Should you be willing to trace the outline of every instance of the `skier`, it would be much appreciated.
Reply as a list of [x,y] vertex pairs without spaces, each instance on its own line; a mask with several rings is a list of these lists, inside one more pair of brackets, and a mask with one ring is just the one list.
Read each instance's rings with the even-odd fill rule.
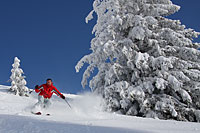
[[[54,86],[53,85],[52,79],[47,79],[46,82],[47,83],[40,86],[36,85],[35,88],[35,92],[40,94],[38,96],[38,101],[35,105],[35,109],[37,110],[46,109],[51,105],[50,99],[52,96],[54,92],[55,94],[63,99],[65,99],[65,96],[59,92],[57,88]],[[35,113],[33,114],[41,115],[41,113],[42,112],[38,111]],[[47,115],[49,115],[48,113]]]

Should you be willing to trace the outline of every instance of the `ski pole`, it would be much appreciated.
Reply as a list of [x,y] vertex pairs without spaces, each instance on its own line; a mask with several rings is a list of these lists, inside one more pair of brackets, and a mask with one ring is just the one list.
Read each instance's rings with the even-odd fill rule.
[[63,100],[68,104],[68,106],[72,109],[71,105],[70,105],[66,99]]

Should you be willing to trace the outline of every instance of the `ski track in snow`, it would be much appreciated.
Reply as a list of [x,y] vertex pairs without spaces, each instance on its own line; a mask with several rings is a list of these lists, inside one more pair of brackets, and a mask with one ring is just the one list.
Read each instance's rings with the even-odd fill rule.
[[[107,113],[102,111],[100,103],[102,99],[97,96],[92,95],[88,93],[87,94],[75,95],[65,94],[68,100],[72,107],[71,110],[65,102],[65,101],[55,96],[52,97],[52,103],[51,107],[47,110],[42,112],[44,113],[40,116],[34,115],[31,112],[33,106],[37,101],[37,94],[33,92],[30,97],[21,97],[8,93],[8,86],[4,86],[0,85],[0,133],[51,133],[115,133],[200,133],[200,123],[185,122],[181,122],[170,120],[159,120],[119,115],[112,113]],[[50,113],[50,116],[46,116],[45,113]]]

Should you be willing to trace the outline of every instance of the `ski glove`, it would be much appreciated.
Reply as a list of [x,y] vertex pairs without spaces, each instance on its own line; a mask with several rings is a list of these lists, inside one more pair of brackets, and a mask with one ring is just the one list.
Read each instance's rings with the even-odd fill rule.
[[60,96],[62,97],[60,98],[65,99],[65,96],[63,95]]
[[38,89],[40,87],[37,85],[36,84],[35,89]]

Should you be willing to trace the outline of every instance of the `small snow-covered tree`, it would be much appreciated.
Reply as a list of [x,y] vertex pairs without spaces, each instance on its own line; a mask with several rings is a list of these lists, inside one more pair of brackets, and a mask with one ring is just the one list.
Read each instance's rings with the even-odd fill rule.
[[165,17],[177,12],[180,8],[179,6],[175,5],[169,0],[94,0],[93,9],[86,18],[86,22],[93,18],[93,13],[97,13],[97,23],[93,29],[93,33],[95,33],[95,38],[92,39],[91,46],[92,53],[83,57],[76,66],[76,71],[78,72],[85,62],[89,64],[83,75],[82,84],[83,88],[87,83],[87,81],[95,67],[98,69],[98,73],[90,82],[90,86],[93,92],[97,92],[103,96],[106,102],[106,109],[112,111],[118,112],[123,114],[164,119],[171,119],[189,121],[200,121],[200,53],[197,49],[200,45],[199,43],[194,43],[192,39],[200,34],[192,29],[186,29],[179,20],[173,20]]
[[29,89],[26,86],[27,83],[25,79],[25,78],[26,77],[21,75],[25,73],[23,71],[20,67],[19,69],[20,65],[20,61],[16,56],[14,59],[14,63],[12,64],[12,68],[13,67],[11,71],[12,73],[10,77],[11,82],[11,86],[10,90],[16,94],[16,95],[25,96],[23,95],[28,96]]

